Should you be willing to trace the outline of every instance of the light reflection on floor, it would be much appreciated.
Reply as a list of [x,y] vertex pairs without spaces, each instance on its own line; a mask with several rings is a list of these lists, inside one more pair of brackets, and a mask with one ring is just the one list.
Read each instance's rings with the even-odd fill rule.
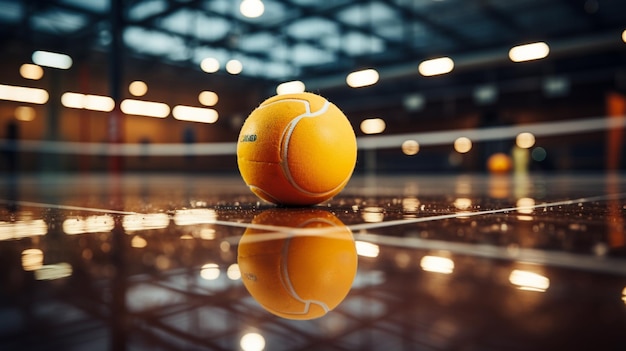
[[[484,177],[480,176],[402,177],[355,177],[340,196],[312,209],[279,208],[256,200],[237,177],[131,176],[116,178],[115,177],[25,178],[0,199],[0,328],[0,349],[86,348],[91,349],[253,349],[262,345],[269,350],[292,349],[405,349],[409,350],[492,349],[552,349],[556,346],[572,349],[622,349],[626,346],[624,301],[626,294],[626,178],[617,176]],[[238,245],[246,230],[255,230],[259,243],[281,240],[295,244],[294,238],[332,237],[339,226],[352,233],[359,266],[348,292],[336,308],[315,320],[295,321],[271,314],[241,282],[250,272],[242,273],[238,260]],[[264,269],[278,269],[275,284],[287,284],[287,295],[304,302],[321,294],[306,284],[316,267],[330,264],[318,250],[319,258],[298,261],[287,268],[273,267],[286,259],[287,245],[261,260]],[[335,223],[330,227],[320,225],[321,219]],[[291,215],[298,223],[284,222]],[[271,299],[275,291],[264,292]]]

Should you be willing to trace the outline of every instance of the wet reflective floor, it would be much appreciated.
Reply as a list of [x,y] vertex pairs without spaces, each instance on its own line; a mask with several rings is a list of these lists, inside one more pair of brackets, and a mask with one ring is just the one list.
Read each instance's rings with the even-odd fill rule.
[[340,196],[311,208],[280,208],[257,200],[237,176],[186,176],[140,175],[108,176],[63,176],[6,177],[1,180],[0,207],[0,350],[495,350],[626,350],[626,177],[622,175],[440,176],[354,177]]

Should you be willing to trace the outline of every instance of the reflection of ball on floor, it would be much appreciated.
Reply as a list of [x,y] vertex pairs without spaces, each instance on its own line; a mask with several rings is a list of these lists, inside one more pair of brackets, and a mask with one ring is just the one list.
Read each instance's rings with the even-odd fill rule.
[[321,96],[310,93],[278,95],[268,99],[255,109],[246,120],[240,132],[237,148],[238,167],[243,178],[253,192],[264,200],[278,204],[293,205],[310,205],[319,203],[330,198],[340,192],[350,179],[356,162],[357,151],[355,134],[346,116],[334,105]]
[[511,157],[506,154],[502,153],[495,153],[488,158],[487,163],[487,168],[490,173],[498,174],[502,174],[510,172],[512,168],[512,162]]
[[321,317],[337,306],[347,296],[357,271],[357,255],[351,231],[338,219],[330,213],[322,210],[312,209],[291,210],[287,209],[270,209],[255,217],[252,224],[266,224],[284,227],[293,227],[293,230],[275,231],[262,230],[252,227],[247,229],[239,242],[238,253],[238,262],[244,285],[255,300],[271,313],[284,318],[304,320]]

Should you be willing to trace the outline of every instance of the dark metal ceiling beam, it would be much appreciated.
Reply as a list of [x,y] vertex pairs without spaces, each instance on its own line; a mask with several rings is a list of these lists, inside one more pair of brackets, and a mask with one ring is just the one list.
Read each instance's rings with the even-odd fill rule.
[[515,36],[520,36],[520,33],[526,33],[530,30],[519,24],[515,18],[495,7],[491,4],[490,0],[480,0],[479,4],[481,11],[485,13],[486,16],[495,22],[500,26],[510,32]]
[[416,10],[411,6],[408,7],[397,3],[391,0],[380,0],[402,13],[405,13],[405,17],[412,21],[418,22],[433,31],[452,41],[461,48],[466,48],[468,42],[472,42],[469,38],[458,31],[448,26],[439,23],[433,20],[427,15]]
[[565,6],[572,10],[572,12],[585,19],[589,26],[593,30],[598,30],[603,28],[603,24],[599,16],[596,11],[598,11],[600,6],[602,6],[600,2],[596,1],[598,8],[594,9],[592,8],[588,8],[588,6],[593,6],[592,1],[584,0],[561,0],[560,2]]
[[136,21],[131,21],[127,20],[127,24],[129,24],[141,26],[150,24],[156,21],[172,14],[179,10],[187,8],[194,8],[203,1],[199,0],[194,0],[187,2],[180,2],[176,1],[168,0],[166,9],[160,12],[151,15]]

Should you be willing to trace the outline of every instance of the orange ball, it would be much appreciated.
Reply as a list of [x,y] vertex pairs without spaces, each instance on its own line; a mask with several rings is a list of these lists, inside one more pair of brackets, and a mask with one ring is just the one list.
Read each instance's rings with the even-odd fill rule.
[[275,230],[263,230],[253,225],[245,231],[238,245],[238,263],[244,285],[253,298],[266,310],[278,316],[289,319],[305,320],[319,318],[335,308],[347,295],[351,287],[357,271],[357,255],[353,236],[350,230],[342,222],[329,212],[316,209],[269,209],[255,217],[251,224],[278,226]]
[[352,126],[341,110],[321,96],[310,93],[277,95],[266,100],[249,115],[241,129],[237,145],[237,157],[239,170],[243,179],[252,191],[262,199],[276,204],[291,205],[313,205],[324,201],[338,194],[345,186],[349,180],[355,167],[357,152],[356,138]]

